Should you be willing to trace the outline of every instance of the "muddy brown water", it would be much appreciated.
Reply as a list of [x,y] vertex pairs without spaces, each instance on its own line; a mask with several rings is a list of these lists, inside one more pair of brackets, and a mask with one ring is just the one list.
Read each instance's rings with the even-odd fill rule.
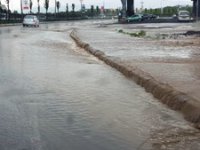
[[[151,94],[147,93],[140,87],[129,80],[119,73],[77,47],[69,37],[69,32],[56,32],[55,30],[61,30],[70,29],[73,23],[64,23],[57,26],[55,24],[42,26],[38,29],[16,27],[0,28],[0,129],[0,149],[3,150],[53,150],[57,149],[62,150],[81,150],[85,149],[90,150],[118,150],[153,149],[170,148],[172,149],[193,148],[199,149],[199,132],[183,119],[181,115],[169,109],[153,98]],[[78,22],[78,26],[82,23]]]

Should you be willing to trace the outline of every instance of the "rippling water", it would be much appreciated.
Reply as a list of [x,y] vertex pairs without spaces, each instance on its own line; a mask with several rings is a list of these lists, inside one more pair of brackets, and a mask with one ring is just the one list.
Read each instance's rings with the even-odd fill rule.
[[[126,78],[116,71],[93,58],[79,49],[75,48],[65,33],[42,31],[44,32],[32,31],[31,36],[29,30],[20,30],[12,32],[9,39],[3,39],[1,34],[0,36],[1,49],[0,50],[0,141],[0,149],[3,150],[97,150],[133,150],[138,148],[143,149],[151,149],[152,145],[150,141],[151,135],[156,133],[157,129],[162,129],[167,127],[180,128],[190,128],[180,115],[166,108],[141,88]],[[13,38],[12,35],[18,34],[19,38]],[[5,45],[9,41],[13,45]],[[52,46],[54,45],[63,45],[63,47]]]

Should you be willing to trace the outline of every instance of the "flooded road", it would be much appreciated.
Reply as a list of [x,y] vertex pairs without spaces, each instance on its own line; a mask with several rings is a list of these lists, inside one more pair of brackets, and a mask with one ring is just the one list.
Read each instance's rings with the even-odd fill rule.
[[130,81],[121,74],[85,52],[81,49],[77,47],[69,37],[69,34],[72,28],[87,25],[89,22],[79,23],[75,23],[65,23],[46,25],[41,25],[40,29],[30,28],[12,27],[0,28],[0,150],[121,150],[178,149],[194,149],[198,150],[200,146],[200,133],[181,117],[183,116],[169,109],[160,103],[142,88]]
[[[195,23],[194,24],[188,23],[183,23],[169,24],[163,23],[165,24],[140,24],[136,25],[132,24],[122,24],[108,25],[104,27],[95,26],[78,30],[78,34],[83,41],[90,44],[91,46],[104,52],[107,56],[116,57],[122,63],[123,61],[124,65],[138,68],[148,73],[156,79],[163,83],[169,84],[179,91],[180,91],[189,95],[198,101],[200,101],[200,74],[199,70],[200,62],[200,52],[199,43],[200,39],[198,35],[194,36],[190,36],[176,35],[179,34],[183,34],[189,31],[200,31],[200,25]],[[135,33],[141,31],[146,32],[146,36],[138,38],[125,34],[126,32],[131,33]],[[167,33],[169,37],[160,38]],[[119,33],[119,29],[121,29],[124,33]]]

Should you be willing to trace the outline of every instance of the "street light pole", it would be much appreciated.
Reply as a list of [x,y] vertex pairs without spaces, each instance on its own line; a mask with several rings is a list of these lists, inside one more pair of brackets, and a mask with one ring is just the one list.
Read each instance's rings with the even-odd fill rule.
[[161,0],[161,15],[163,15],[163,0]]
[[199,15],[199,0],[197,0],[196,5],[196,21],[198,21]]
[[81,6],[81,12],[82,10],[83,5],[81,4],[83,4],[83,0],[80,0]]
[[20,0],[20,4],[21,12],[21,16],[23,13],[22,4],[22,0]]
[[23,11],[22,4],[22,0],[20,0],[20,4],[21,12],[21,20],[23,20]]
[[55,1],[55,17],[56,15],[56,0]]
[[161,15],[163,15],[164,11],[163,13],[163,9],[164,5],[163,7],[164,0],[161,0]]

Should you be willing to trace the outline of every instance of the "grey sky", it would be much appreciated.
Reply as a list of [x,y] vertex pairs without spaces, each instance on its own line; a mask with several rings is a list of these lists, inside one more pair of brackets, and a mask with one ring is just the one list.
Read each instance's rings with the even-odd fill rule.
[[[135,0],[135,7],[137,7],[137,8],[141,7],[141,2],[143,1],[144,3],[144,8],[150,8],[161,7],[161,5],[165,6],[182,5],[192,5],[192,1],[190,0],[154,0]],[[90,7],[90,5],[95,5],[102,6],[104,2],[105,6],[105,8],[117,8],[121,7],[121,0],[83,0],[83,3],[87,6],[85,7]],[[69,3],[69,7],[71,7],[71,4],[74,3],[76,4],[76,9],[80,9],[80,0],[60,0],[61,4],[61,11],[65,9],[66,3]],[[20,10],[20,0],[10,0],[10,6],[12,10]],[[50,7],[54,7],[55,0],[50,0]],[[42,11],[44,7],[44,0],[40,0],[41,6]],[[37,7],[36,4],[37,4],[37,0],[33,0],[33,7]],[[5,0],[1,0],[2,3],[5,4]]]

